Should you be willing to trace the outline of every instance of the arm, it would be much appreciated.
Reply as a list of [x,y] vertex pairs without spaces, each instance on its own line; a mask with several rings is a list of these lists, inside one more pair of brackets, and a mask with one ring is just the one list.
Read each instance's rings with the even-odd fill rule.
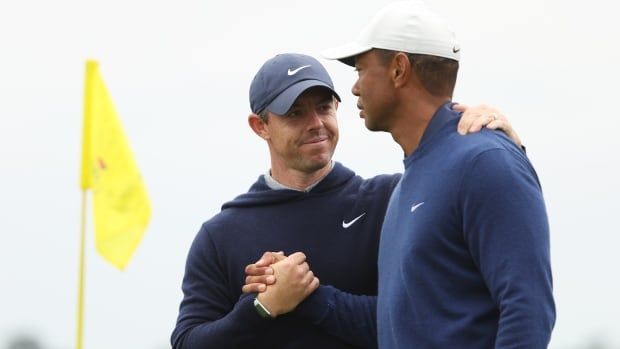
[[555,322],[555,307],[552,292],[552,280],[549,251],[549,228],[542,193],[534,170],[524,156],[502,149],[493,149],[478,155],[472,162],[463,179],[460,197],[462,208],[465,241],[489,291],[499,310],[499,324],[496,339],[496,348],[546,348]]
[[453,104],[452,109],[463,113],[458,125],[458,132],[462,135],[478,132],[484,127],[495,130],[500,130],[513,140],[516,145],[524,150],[525,149],[518,135],[504,114],[501,113],[498,109],[484,105],[482,105],[471,107],[461,104]]
[[[294,309],[294,314],[319,327],[329,334],[339,338],[353,345],[365,348],[373,349],[377,348],[376,305],[377,296],[354,295],[339,290],[331,286],[320,285],[313,293],[304,300],[298,299],[294,302],[302,302]],[[274,271],[270,265],[283,258],[283,254],[277,255],[271,252],[266,252],[259,261],[246,267],[246,283],[243,287],[243,292],[249,293],[254,292],[261,292],[270,287],[277,286],[280,281],[278,274],[274,275]],[[280,294],[282,300],[291,295]]]
[[349,343],[363,348],[374,349],[378,347],[377,340],[377,325],[376,318],[377,296],[357,295],[344,292],[332,286],[321,285],[313,294],[301,303],[295,311],[296,314],[319,327],[324,331]]
[[253,306],[253,297],[249,295],[243,295],[237,299],[236,295],[230,295],[226,274],[218,262],[217,251],[208,233],[203,226],[193,243],[188,256],[183,284],[184,297],[180,307],[177,323],[171,338],[171,344],[174,349],[211,348],[237,348],[250,345],[270,325],[269,321],[260,317]]

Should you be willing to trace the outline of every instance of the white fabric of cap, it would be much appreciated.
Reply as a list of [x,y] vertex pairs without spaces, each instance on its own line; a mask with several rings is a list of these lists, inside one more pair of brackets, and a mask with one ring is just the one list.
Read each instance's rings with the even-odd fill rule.
[[428,9],[423,1],[398,1],[390,4],[382,9],[362,31],[356,40],[342,46],[322,51],[324,58],[341,60],[355,56],[375,48],[392,50],[409,53],[432,55],[456,60],[460,60],[460,48],[454,33],[444,21]]

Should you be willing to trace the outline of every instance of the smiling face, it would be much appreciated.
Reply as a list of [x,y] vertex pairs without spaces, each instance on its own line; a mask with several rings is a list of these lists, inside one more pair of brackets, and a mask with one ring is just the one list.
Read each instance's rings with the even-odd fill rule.
[[309,174],[324,168],[330,163],[338,140],[338,128],[336,114],[338,104],[329,89],[321,87],[313,87],[303,92],[285,115],[276,115],[270,112],[268,119],[264,125],[265,137],[269,145],[273,167],[293,170]]

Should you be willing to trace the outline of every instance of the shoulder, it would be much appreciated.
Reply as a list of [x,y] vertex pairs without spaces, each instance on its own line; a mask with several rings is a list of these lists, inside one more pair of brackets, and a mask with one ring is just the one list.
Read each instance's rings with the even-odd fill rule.
[[222,240],[230,239],[231,237],[230,231],[236,231],[232,229],[238,216],[230,214],[236,209],[233,208],[223,209],[223,210],[204,222],[202,224],[194,239],[193,244],[196,248],[212,248],[213,246],[223,242]]
[[384,192],[391,193],[398,182],[403,175],[399,173],[394,174],[384,174],[369,178],[362,181],[360,188],[361,190],[369,192]]
[[473,135],[468,141],[462,141],[464,148],[462,159],[461,184],[486,191],[499,192],[507,195],[516,190],[524,190],[524,185],[538,192],[542,189],[536,171],[523,151],[501,132],[488,131]]
[[521,149],[508,137],[501,131],[490,130],[485,128],[479,132],[462,136],[456,132],[451,133],[446,139],[445,143],[447,146],[444,150],[447,156],[454,155],[452,156],[460,157],[462,161],[470,162],[476,160],[483,154],[490,151],[498,151],[517,161],[528,163],[527,158]]
[[391,192],[400,179],[401,174],[383,174],[365,179],[358,175],[352,170],[346,167],[342,164],[336,161],[333,172],[338,173],[338,176],[342,178],[341,186],[339,190],[342,190],[346,192],[352,192],[357,191],[370,193],[371,192]]

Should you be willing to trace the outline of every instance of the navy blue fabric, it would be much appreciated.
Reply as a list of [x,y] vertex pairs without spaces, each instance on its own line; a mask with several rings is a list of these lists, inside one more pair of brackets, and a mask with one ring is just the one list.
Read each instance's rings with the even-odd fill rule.
[[[270,190],[261,176],[248,192],[223,205],[222,211],[204,224],[195,238],[188,255],[183,285],[184,296],[171,341],[174,349],[207,348],[328,348],[376,348],[375,315],[377,287],[377,266],[379,235],[389,196],[401,175],[383,175],[365,180],[337,162],[329,175],[307,193],[290,190]],[[293,312],[279,317],[273,321],[260,318],[252,304],[254,295],[242,295],[241,290],[245,278],[244,267],[258,260],[265,251],[280,251],[290,254],[297,251],[303,251],[311,268],[321,282],[321,286]],[[330,324],[334,324],[338,316],[345,316],[349,322],[334,326],[333,332],[348,342],[330,334]],[[348,228],[343,228],[343,221],[348,222],[365,214]]]
[[255,76],[250,86],[249,96],[252,113],[259,113],[265,109],[279,115],[285,115],[300,94],[309,88],[316,86],[321,86],[329,89],[340,102],[340,97],[336,92],[330,76],[322,64],[315,58],[307,55],[291,53],[277,55],[265,62]]
[[379,262],[379,290],[377,310],[379,348],[383,349],[402,348],[546,348],[555,322],[555,308],[552,292],[552,279],[549,251],[549,229],[541,188],[535,171],[523,152],[502,133],[485,129],[481,132],[463,137],[457,134],[458,115],[446,104],[437,111],[426,130],[419,146],[404,162],[406,169],[390,200],[381,235]]

